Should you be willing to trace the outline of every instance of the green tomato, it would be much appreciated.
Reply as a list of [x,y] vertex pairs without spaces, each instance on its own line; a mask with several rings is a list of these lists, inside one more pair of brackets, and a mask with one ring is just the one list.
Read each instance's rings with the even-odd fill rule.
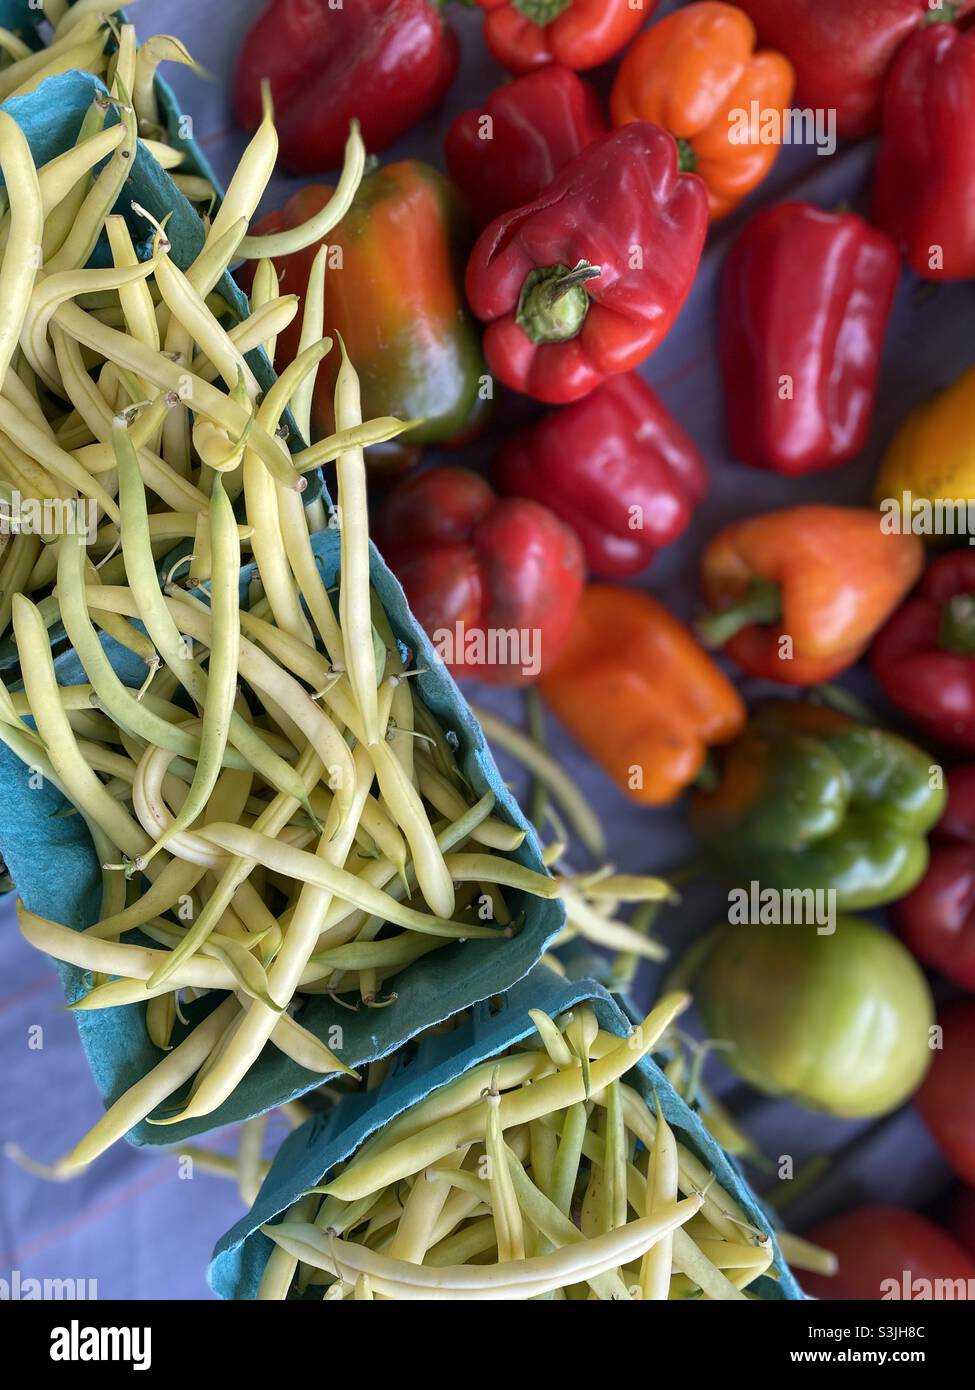
[[770,1095],[791,1097],[802,1105],[843,1117],[870,1117],[886,1113],[907,1099],[921,1082],[930,1064],[929,1029],[934,1021],[934,1004],[921,969],[897,938],[868,921],[852,916],[839,916],[834,934],[818,934],[813,925],[723,925],[713,933],[692,987],[708,1034],[735,1045],[725,1056],[730,1066],[755,1087]]

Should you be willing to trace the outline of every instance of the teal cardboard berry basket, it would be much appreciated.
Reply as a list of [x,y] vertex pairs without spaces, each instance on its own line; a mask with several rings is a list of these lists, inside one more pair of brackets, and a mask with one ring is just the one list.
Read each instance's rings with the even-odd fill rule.
[[[393,1052],[412,1036],[477,1001],[509,988],[535,964],[563,924],[561,904],[511,895],[511,907],[520,928],[515,935],[453,944],[413,964],[397,977],[397,999],[386,1008],[351,1012],[322,995],[308,1000],[300,1014],[300,1022],[325,1041],[336,1026],[343,1030],[342,1060],[352,1068]],[[28,910],[81,932],[99,917],[100,868],[82,817],[68,814],[64,798],[5,747],[0,747],[0,853]],[[397,639],[426,673],[416,677],[421,697],[456,746],[458,761],[476,796],[493,791],[497,815],[528,832],[516,858],[531,869],[543,870],[537,842],[498,772],[476,720],[407,605],[401,589],[373,547],[371,554],[371,578]],[[80,1034],[94,1078],[107,1107],[163,1059],[146,1032],[144,1004],[75,1013]],[[266,1111],[321,1084],[325,1077],[302,1069],[270,1045],[229,1099],[209,1116],[173,1125],[138,1124],[127,1137],[135,1144],[167,1144]],[[35,92],[4,104],[25,132],[38,165],[70,147],[91,101],[106,89],[91,74],[72,72],[46,81]],[[134,219],[130,206],[133,199],[158,217],[170,212],[167,230],[176,263],[188,266],[203,244],[203,227],[195,211],[142,145],[117,210]],[[338,530],[326,529],[314,537],[314,553],[327,586],[339,580]],[[103,643],[121,680],[134,687],[141,686],[146,670],[138,659],[103,635]],[[55,669],[60,684],[79,684],[87,679],[75,654],[69,649],[56,656]],[[62,963],[58,967],[68,1002],[75,1003],[87,990],[82,970]],[[246,300],[227,275],[218,290],[239,318],[249,312]],[[265,390],[275,378],[265,355],[256,352],[248,359]],[[210,995],[191,1004],[186,1017],[192,1025],[210,1011],[220,996]],[[144,223],[132,227],[144,244]],[[244,571],[244,587],[254,572],[253,565]],[[15,663],[15,653],[7,650],[8,667]],[[183,1028],[174,1033],[174,1043],[186,1035]]]
[[[624,1038],[632,1027],[608,992],[591,980],[569,981],[540,965],[503,996],[475,1005],[462,1025],[453,1031],[425,1036],[414,1049],[399,1054],[378,1089],[347,1095],[329,1110],[312,1117],[285,1139],[250,1211],[217,1243],[207,1276],[214,1291],[224,1299],[255,1299],[273,1243],[260,1227],[276,1222],[300,1196],[326,1179],[326,1175],[358,1149],[369,1136],[432,1093],[484,1061],[501,1054],[535,1032],[528,1010],[540,1009],[554,1017],[585,1001],[592,1004],[601,1027]],[[805,1297],[781,1254],[768,1216],[733,1161],[723,1151],[698,1117],[676,1092],[650,1057],[639,1060],[625,1080],[646,1098],[655,1096],[679,1143],[690,1149],[741,1207],[748,1221],[772,1240],[774,1256],[770,1271],[751,1284],[749,1292],[766,1300],[801,1300]]]

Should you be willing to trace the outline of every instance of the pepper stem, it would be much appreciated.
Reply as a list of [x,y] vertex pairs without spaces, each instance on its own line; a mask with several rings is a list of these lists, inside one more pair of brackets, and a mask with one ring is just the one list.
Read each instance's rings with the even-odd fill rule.
[[562,264],[535,269],[526,277],[519,301],[516,320],[532,342],[540,344],[567,341],[580,332],[589,307],[589,299],[584,283],[601,275],[601,268],[581,259],[573,269]]
[[698,156],[691,143],[682,137],[677,139],[678,153],[678,168],[679,172],[691,173],[695,172],[698,162]]
[[759,578],[754,578],[740,601],[729,608],[705,614],[696,621],[695,629],[702,642],[708,647],[719,648],[744,628],[753,624],[771,624],[782,616],[781,590],[778,584]]
[[877,715],[868,705],[843,687],[833,682],[820,682],[808,692],[812,701],[826,706],[861,724],[874,727],[878,722]]
[[544,27],[553,21],[568,8],[573,0],[510,0],[512,7],[534,24]]
[[975,655],[975,593],[962,593],[952,597],[942,611],[938,634],[938,646],[948,652],[960,655]]
[[935,7],[930,8],[921,21],[922,27],[934,23],[954,23],[958,16],[961,7],[957,0],[942,0],[942,3]]

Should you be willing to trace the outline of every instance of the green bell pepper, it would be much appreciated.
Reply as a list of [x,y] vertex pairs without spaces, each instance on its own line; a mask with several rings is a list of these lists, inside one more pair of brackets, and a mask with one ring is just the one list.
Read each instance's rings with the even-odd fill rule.
[[724,752],[717,785],[697,793],[691,816],[697,835],[722,875],[737,884],[757,881],[762,888],[835,890],[838,910],[869,909],[902,898],[922,877],[928,863],[926,833],[939,818],[946,799],[939,770],[927,753],[895,734],[860,724],[832,709],[806,703],[780,702],[759,710],[742,736]]
[[883,1115],[905,1101],[921,1082],[931,1062],[930,1030],[935,1020],[933,999],[921,968],[897,938],[868,920],[841,914],[832,935],[821,936],[813,925],[722,924],[711,932],[681,961],[674,978],[692,991],[707,1035],[730,1044],[724,1059],[735,1072],[767,1095],[788,1097],[809,1108],[854,1119]]

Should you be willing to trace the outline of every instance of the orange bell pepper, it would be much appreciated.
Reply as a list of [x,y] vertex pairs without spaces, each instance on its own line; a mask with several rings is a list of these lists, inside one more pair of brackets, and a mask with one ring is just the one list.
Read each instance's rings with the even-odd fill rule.
[[833,678],[853,664],[919,577],[925,560],[922,542],[915,535],[883,532],[879,513],[871,509],[811,505],[788,508],[733,523],[714,536],[702,558],[702,587],[710,613],[696,624],[707,645],[720,646],[750,675],[797,685],[809,685]]
[[643,120],[663,126],[678,139],[683,170],[697,173],[708,187],[712,221],[725,215],[766,176],[777,155],[779,143],[762,143],[763,125],[769,111],[781,114],[791,101],[796,79],[789,59],[771,49],[755,52],[756,32],[751,19],[734,5],[703,0],[678,10],[643,32],[627,50],[611,92],[611,113],[615,126]]
[[554,667],[544,676],[539,686],[548,705],[570,732],[635,802],[652,806],[670,803],[698,776],[711,744],[728,742],[742,732],[747,714],[737,691],[678,620],[661,604],[642,591],[595,584],[586,587],[569,636]]

